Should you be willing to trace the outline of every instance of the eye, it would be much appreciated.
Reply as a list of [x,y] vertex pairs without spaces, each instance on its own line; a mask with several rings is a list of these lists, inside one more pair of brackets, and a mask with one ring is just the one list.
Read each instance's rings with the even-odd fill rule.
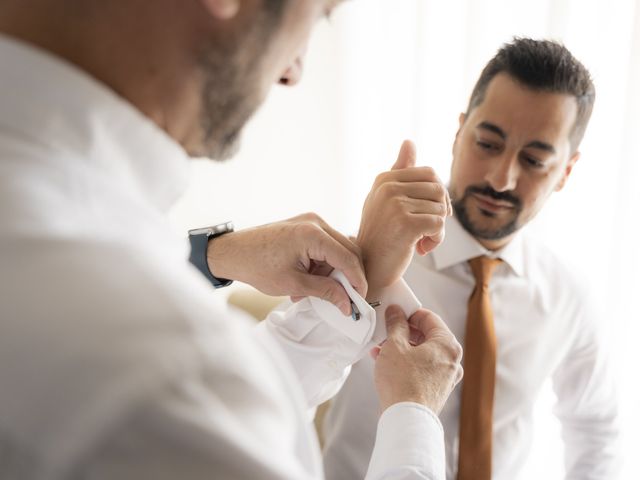
[[477,141],[476,139],[476,144],[482,149],[488,151],[493,151],[498,150],[498,148],[495,144],[485,141],[478,139]]
[[534,157],[527,155],[523,155],[522,158],[526,165],[532,168],[538,169],[543,167],[544,165],[545,164]]

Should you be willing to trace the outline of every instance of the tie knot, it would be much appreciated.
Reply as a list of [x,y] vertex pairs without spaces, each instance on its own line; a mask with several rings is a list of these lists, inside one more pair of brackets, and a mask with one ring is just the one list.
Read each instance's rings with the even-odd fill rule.
[[495,258],[491,258],[487,256],[479,256],[468,261],[475,278],[477,285],[483,285],[488,286],[490,279],[495,268],[502,260]]

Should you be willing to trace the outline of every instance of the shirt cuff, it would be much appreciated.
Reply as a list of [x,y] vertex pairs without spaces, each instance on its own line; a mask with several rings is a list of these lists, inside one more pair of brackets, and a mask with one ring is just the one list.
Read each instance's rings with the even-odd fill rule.
[[334,269],[330,276],[341,284],[359,312],[358,319],[343,315],[337,307],[327,301],[312,297],[308,298],[315,313],[337,331],[358,345],[370,347],[378,344],[387,338],[385,319],[386,308],[390,305],[395,304],[401,307],[408,318],[421,308],[421,304],[407,284],[402,278],[381,292],[380,304],[375,310],[355,291],[344,274]]
[[434,480],[445,480],[445,453],[443,428],[437,416],[428,407],[412,402],[402,402],[393,405],[385,410],[379,419],[375,444],[366,478],[367,480],[382,479],[400,472],[407,472],[404,476],[395,478],[416,478]]
[[382,303],[375,310],[376,315],[375,328],[371,341],[375,344],[379,344],[387,338],[385,315],[386,308],[392,305],[399,305],[408,318],[423,306],[402,277],[397,282],[386,288],[381,292],[381,296],[378,300]]

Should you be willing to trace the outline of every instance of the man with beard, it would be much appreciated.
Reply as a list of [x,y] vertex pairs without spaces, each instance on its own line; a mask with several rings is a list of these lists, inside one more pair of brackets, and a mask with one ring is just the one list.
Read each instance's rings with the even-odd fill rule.
[[[285,312],[272,315],[257,329],[226,307],[203,276],[188,263],[188,242],[173,235],[164,213],[185,187],[189,154],[225,158],[235,150],[240,130],[275,82],[294,85],[301,75],[301,56],[313,24],[338,4],[338,0],[1,0],[0,5],[0,323],[0,468],[2,478],[57,480],[94,478],[133,479],[322,479],[322,461],[307,411],[336,392],[352,363],[383,337],[369,301],[386,297],[378,279],[364,274],[358,246],[312,214],[249,230],[220,234],[205,244],[210,280],[239,279],[270,293],[324,298],[340,308],[307,297]],[[437,414],[460,377],[460,346],[439,317],[420,309],[408,319],[398,306],[386,309],[388,339],[377,362],[378,392],[386,409],[379,423],[378,445],[367,478],[385,478],[404,471],[405,478],[444,478],[444,446]],[[428,250],[440,242],[449,205],[445,187],[425,168],[406,177],[422,184],[421,216],[413,231]],[[357,325],[369,328],[357,339],[342,332],[354,323],[355,306],[362,315]],[[345,274],[338,280],[325,276],[331,267]],[[410,330],[420,333],[420,342],[410,342]]]
[[[440,414],[445,432],[448,480],[511,480],[519,477],[531,444],[533,404],[546,379],[551,378],[558,402],[554,411],[562,423],[567,479],[614,479],[619,465],[616,448],[616,401],[598,329],[598,313],[582,282],[558,258],[520,229],[536,216],[551,194],[562,189],[579,157],[578,149],[592,110],[595,92],[589,73],[566,48],[554,42],[518,39],[504,46],[485,67],[472,92],[467,112],[461,115],[454,143],[449,191],[456,215],[447,221],[445,241],[431,255],[411,258],[406,251],[412,239],[401,234],[412,221],[413,195],[410,189],[398,188],[397,181],[406,171],[392,170],[379,176],[365,204],[358,241],[369,246],[362,258],[380,258],[375,267],[386,272],[388,284],[394,282],[411,261],[404,278],[424,305],[440,314],[464,347],[463,364],[465,375]],[[356,478],[366,467],[373,444],[378,405],[374,392],[373,361],[364,359],[355,365],[347,382],[333,402],[325,423],[325,463],[328,479]]]

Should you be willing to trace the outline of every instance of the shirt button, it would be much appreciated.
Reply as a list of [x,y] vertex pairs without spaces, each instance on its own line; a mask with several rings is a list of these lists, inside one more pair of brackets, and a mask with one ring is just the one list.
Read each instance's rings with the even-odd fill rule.
[[337,362],[334,360],[332,360],[328,362],[329,367],[333,368],[333,369],[337,368]]

